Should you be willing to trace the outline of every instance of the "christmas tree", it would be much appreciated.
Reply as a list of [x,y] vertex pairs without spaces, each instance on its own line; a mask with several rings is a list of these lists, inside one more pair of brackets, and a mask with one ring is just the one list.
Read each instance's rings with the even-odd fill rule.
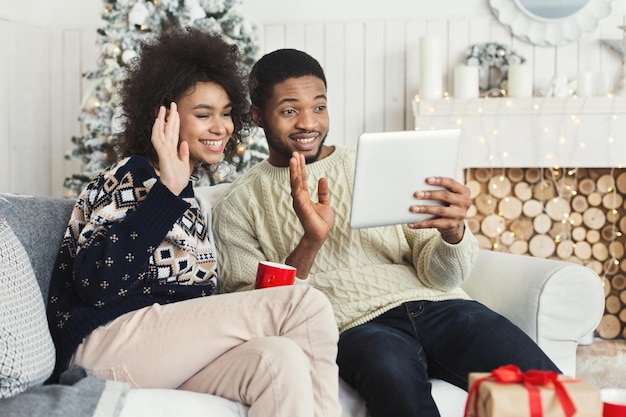
[[[116,144],[120,130],[120,105],[117,90],[126,75],[126,68],[137,55],[139,42],[171,27],[194,27],[208,32],[221,34],[227,41],[237,44],[245,57],[245,64],[250,65],[255,61],[258,50],[258,42],[256,36],[256,24],[241,12],[241,0],[105,0],[101,15],[106,25],[98,30],[97,46],[98,50],[97,70],[84,72],[83,77],[93,81],[93,86],[83,101],[79,118],[86,131],[84,135],[71,137],[74,147],[64,157],[82,162],[82,172],[65,179],[64,186],[74,195],[78,194],[92,178],[116,160]],[[262,134],[257,133],[257,138],[247,138],[244,145],[238,148],[238,157],[233,167],[225,164],[208,176],[203,176],[200,183],[210,183],[230,181],[267,156],[267,146]]]

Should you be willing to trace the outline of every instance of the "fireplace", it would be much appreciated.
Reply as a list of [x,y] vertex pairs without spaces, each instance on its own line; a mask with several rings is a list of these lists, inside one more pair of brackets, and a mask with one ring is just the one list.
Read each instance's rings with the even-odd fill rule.
[[459,100],[415,100],[415,129],[460,128],[463,134],[459,153],[459,177],[470,188],[473,203],[468,214],[468,225],[479,241],[481,248],[579,263],[593,269],[603,280],[606,298],[605,316],[595,332],[604,339],[626,338],[626,97],[551,98],[533,97],[528,99],[498,98]]

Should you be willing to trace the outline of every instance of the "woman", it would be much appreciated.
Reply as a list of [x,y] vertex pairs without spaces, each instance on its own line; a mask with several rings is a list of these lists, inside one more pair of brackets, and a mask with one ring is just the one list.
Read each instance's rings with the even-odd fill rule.
[[86,367],[100,378],[124,381],[135,387],[176,388],[214,394],[250,405],[249,416],[339,416],[337,367],[335,363],[338,334],[330,305],[322,294],[305,286],[284,287],[234,294],[215,295],[219,276],[209,225],[199,209],[190,180],[199,167],[218,163],[233,152],[242,132],[250,125],[239,52],[217,36],[190,29],[163,33],[153,42],[144,43],[138,60],[133,63],[121,93],[125,122],[120,148],[123,159],[97,176],[82,192],[73,211],[53,273],[48,304],[49,325],[57,350],[56,376],[73,363]]

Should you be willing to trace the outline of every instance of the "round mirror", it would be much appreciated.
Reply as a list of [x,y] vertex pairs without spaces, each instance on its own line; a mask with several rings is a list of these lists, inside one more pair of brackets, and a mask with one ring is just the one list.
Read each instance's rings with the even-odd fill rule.
[[514,36],[532,44],[543,46],[556,46],[576,41],[584,34],[591,32],[597,27],[599,21],[610,14],[613,0],[489,0],[490,6],[498,21],[508,28]]
[[583,8],[591,0],[514,0],[520,4],[520,8],[526,9],[530,13],[536,17],[548,19],[558,19],[567,17],[573,15]]

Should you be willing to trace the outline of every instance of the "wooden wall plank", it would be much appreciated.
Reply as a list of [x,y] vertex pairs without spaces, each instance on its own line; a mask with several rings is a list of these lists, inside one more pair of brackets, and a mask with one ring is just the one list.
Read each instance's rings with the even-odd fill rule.
[[547,91],[550,85],[552,78],[554,77],[556,65],[556,47],[543,47],[539,46],[534,48],[533,65],[533,81],[535,90]]
[[[466,20],[456,20],[454,21],[450,21],[448,27],[448,43],[447,58],[450,71],[449,76],[453,78],[453,71],[458,65],[465,64],[469,49],[471,45],[467,43],[471,33],[470,22]],[[453,83],[451,83],[451,87],[450,94],[453,90]]]
[[341,23],[328,23],[325,29],[325,42],[324,67],[329,87],[328,96],[330,120],[330,132],[328,142],[330,143],[345,144],[347,139],[345,136],[345,127],[344,110],[346,106],[346,96],[347,94],[345,82],[346,70],[346,53],[345,26]]
[[[13,81],[19,79],[20,73],[16,61],[24,58],[22,53],[19,52],[22,47],[22,42],[19,37],[26,37],[24,25],[13,22],[10,25],[9,33],[8,56],[15,57],[9,61],[8,75],[9,83],[8,94],[11,105],[8,110],[10,131],[9,130],[10,144],[10,152],[11,158],[9,174],[9,192],[17,192],[18,185],[16,180],[19,176],[18,168],[14,166],[18,159],[22,159],[27,157],[19,144],[20,140],[23,140],[32,133],[27,128],[33,121],[24,119],[20,120],[18,109],[26,109],[29,103],[32,98],[25,95],[32,92],[27,89],[18,95],[17,83]],[[32,117],[32,113],[30,113],[29,118]]]
[[512,44],[514,37],[507,28],[500,24],[496,21],[492,20],[489,25],[490,29],[490,40],[493,41],[495,40],[501,43],[505,44],[509,46]]
[[405,97],[404,101],[405,107],[404,114],[405,118],[404,127],[405,131],[414,129],[414,116],[412,108],[412,104],[419,92],[419,73],[420,51],[420,38],[425,35],[426,31],[424,21],[420,20],[412,20],[405,24],[405,82]]
[[577,69],[576,79],[583,76],[586,72],[599,74],[603,70],[601,49],[604,47],[600,44],[602,35],[599,27],[598,29],[588,35],[582,40],[574,44],[578,51],[578,55],[576,58],[575,65]]
[[556,57],[556,61],[553,76],[565,76],[568,81],[576,81],[578,77],[579,69],[578,65],[575,65],[579,62],[578,57],[579,50],[577,43],[571,43],[560,47],[555,50]]
[[324,57],[325,39],[325,28],[323,23],[310,23],[306,25],[305,32],[305,51],[318,60],[323,68],[325,65]]
[[[96,70],[96,60],[92,57],[96,55],[95,35],[90,31],[69,29],[62,32],[63,42],[62,55],[63,59],[60,65],[62,91],[59,96],[62,100],[63,112],[61,136],[59,140],[63,145],[63,156],[73,148],[72,137],[87,133],[86,129],[78,120],[81,110],[81,104],[96,81],[83,79],[82,75],[85,70]],[[65,179],[73,174],[80,172],[82,164],[78,161],[64,159],[63,176],[60,180],[61,185]]]
[[470,36],[468,40],[468,45],[484,43],[494,40],[491,36],[491,28],[493,19],[489,17],[484,17],[470,20]]
[[[365,50],[366,46],[363,41],[365,28],[363,22],[351,22],[346,25],[345,50],[346,57],[344,78],[345,86],[345,105],[343,111],[345,122],[343,136],[343,144],[354,146],[358,137],[364,130],[365,92],[366,88],[365,81],[365,73],[367,69],[365,65]],[[331,119],[331,137],[339,133],[333,129],[334,121]],[[333,106],[332,101],[329,105]]]
[[49,111],[50,95],[49,72],[51,51],[47,42],[42,42],[42,39],[48,39],[51,28],[38,28],[33,29],[26,52],[30,54],[36,54],[39,65],[29,71],[27,76],[33,78],[32,87],[35,92],[34,96],[36,101],[32,106],[37,121],[33,127],[33,133],[30,154],[37,155],[35,159],[40,161],[40,167],[34,173],[32,191],[25,191],[42,195],[51,195],[53,178],[51,174],[51,160],[50,156],[52,144],[51,140],[50,123],[51,115]]
[[263,49],[261,47],[262,53],[267,53],[273,51],[277,49],[284,48],[286,43],[285,38],[285,30],[284,25],[278,24],[273,24],[265,26],[264,31],[264,41],[265,43]]
[[384,42],[384,23],[379,21],[365,23],[365,34],[364,41],[367,46],[365,50],[365,65],[366,69],[365,78],[365,132],[379,132],[384,130],[384,116],[380,104],[384,102],[384,87],[382,81],[384,78],[384,62],[380,59],[384,54],[385,43]]
[[[10,65],[11,59],[2,59],[0,62],[0,192],[7,192],[11,191],[10,187],[11,179],[11,160],[12,158],[11,145],[13,138],[11,135],[11,121],[9,117],[10,111],[10,98],[9,94],[11,81],[10,76]],[[7,48],[11,42],[10,37],[12,32],[11,29],[12,23],[5,20],[0,19],[0,38],[5,46],[3,49],[7,52],[7,56],[11,56]]]
[[[8,55],[12,57],[9,74],[11,81],[9,92],[11,105],[9,113],[11,120],[10,136],[13,140],[12,147],[11,181],[10,186],[12,192],[43,195],[49,195],[51,186],[49,173],[50,159],[50,147],[49,116],[48,106],[49,100],[48,69],[48,44],[40,40],[48,38],[48,29],[25,24],[14,23],[11,28],[12,40]],[[21,83],[16,80],[28,80]]]
[[285,28],[285,47],[292,48],[300,50],[304,50],[306,45],[305,44],[305,27],[301,24],[287,24]]
[[384,85],[385,99],[383,103],[384,125],[384,131],[399,131],[404,129],[405,99],[405,93],[406,89],[404,73],[405,69],[405,37],[404,26],[401,22],[393,21],[385,22],[385,54],[382,58],[385,63],[385,72]]
[[[65,137],[64,124],[64,119],[71,113],[66,111],[65,104],[65,92],[63,76],[63,65],[66,61],[64,54],[64,42],[62,29],[51,29],[49,38],[50,50],[55,52],[50,55],[50,72],[49,76],[50,88],[50,100],[49,104],[50,118],[50,137],[51,147],[50,154],[51,164],[50,168],[51,188],[51,194],[55,196],[59,196],[64,194],[63,187],[63,183],[65,171],[65,163],[64,154],[69,144]],[[67,65],[72,65],[70,60]]]

